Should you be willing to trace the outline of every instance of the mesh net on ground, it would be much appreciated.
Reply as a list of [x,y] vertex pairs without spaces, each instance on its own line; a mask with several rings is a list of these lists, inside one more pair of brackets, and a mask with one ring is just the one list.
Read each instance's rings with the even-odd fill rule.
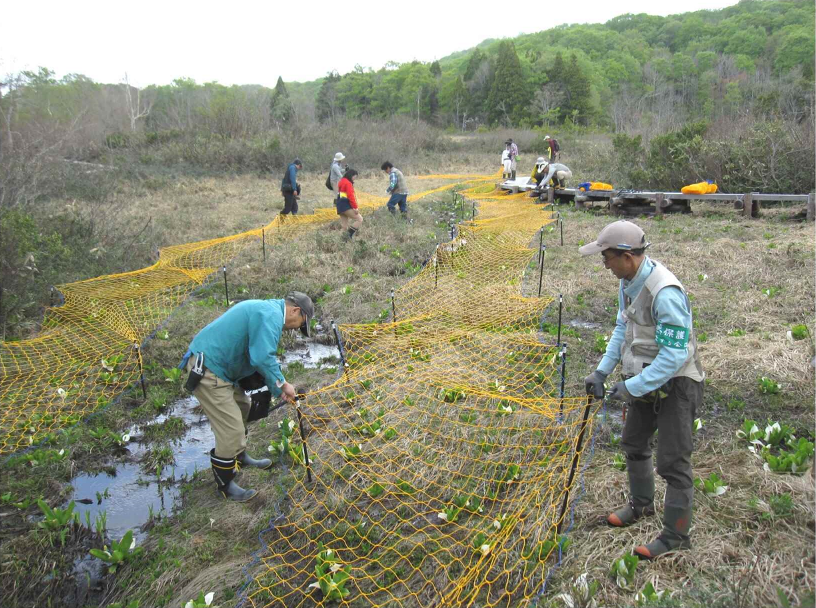
[[[334,208],[316,210],[314,214],[275,217],[267,226],[231,236],[163,248],[157,263],[147,268],[58,286],[65,304],[46,309],[41,331],[36,338],[0,344],[0,455],[7,455],[25,447],[47,441],[53,433],[108,405],[140,377],[141,357],[140,347],[186,298],[247,247],[260,247],[260,239],[292,239],[301,231],[323,225],[337,218]],[[361,193],[360,207],[365,214],[384,204],[386,198]],[[410,201],[455,187],[457,182],[410,196]],[[478,181],[492,178],[469,176]]]
[[559,346],[540,342],[538,328],[551,299],[522,297],[522,275],[538,251],[527,246],[539,228],[553,221],[551,208],[534,205],[525,195],[505,195],[488,183],[462,192],[479,203],[478,217],[461,225],[457,237],[439,247],[422,271],[394,294],[394,323],[341,326],[339,330],[346,364],[342,377],[330,386],[309,394],[299,405],[305,421],[309,462],[308,475],[294,414],[291,408],[270,448],[294,466],[285,514],[264,533],[259,566],[245,591],[244,603],[254,606],[310,606],[339,599],[355,606],[517,606],[537,594],[565,539],[557,535],[583,446],[579,445],[591,430],[587,398],[563,398]]

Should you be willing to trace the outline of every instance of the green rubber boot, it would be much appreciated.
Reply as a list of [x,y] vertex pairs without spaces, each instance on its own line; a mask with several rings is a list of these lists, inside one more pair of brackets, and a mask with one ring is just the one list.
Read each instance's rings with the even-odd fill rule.
[[647,544],[636,547],[632,553],[643,559],[650,560],[664,554],[678,550],[692,548],[689,534],[692,517],[692,512],[694,488],[681,489],[671,486],[667,486],[664,510],[663,531],[655,540]]
[[616,510],[607,516],[607,524],[616,527],[624,527],[633,523],[642,517],[649,516],[655,514],[654,503],[655,486],[652,456],[644,460],[634,460],[627,458],[627,465],[630,493],[628,504]]

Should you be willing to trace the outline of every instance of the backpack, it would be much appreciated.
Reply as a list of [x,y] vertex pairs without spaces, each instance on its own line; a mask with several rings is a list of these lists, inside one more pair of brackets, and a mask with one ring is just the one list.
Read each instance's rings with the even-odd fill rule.
[[554,154],[558,153],[560,151],[560,147],[556,139],[551,137],[550,142],[550,146],[553,153]]
[[330,171],[325,183],[325,187],[326,186],[328,190],[333,191],[333,189],[331,181],[331,171]]

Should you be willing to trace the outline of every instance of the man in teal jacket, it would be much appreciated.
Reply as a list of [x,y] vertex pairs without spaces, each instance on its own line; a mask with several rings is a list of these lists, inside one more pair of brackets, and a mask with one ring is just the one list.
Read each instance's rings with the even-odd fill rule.
[[235,305],[200,331],[192,341],[181,363],[191,374],[188,386],[200,403],[210,422],[215,437],[216,447],[210,451],[211,463],[218,489],[226,498],[237,501],[247,501],[257,494],[256,490],[242,488],[235,483],[234,476],[241,466],[268,468],[273,464],[269,459],[255,460],[246,453],[246,428],[251,402],[238,382],[255,374],[262,376],[271,394],[293,402],[296,390],[284,378],[277,357],[278,345],[283,329],[300,329],[304,335],[309,336],[309,323],[314,313],[313,303],[308,296],[300,292],[291,292],[285,299],[249,300]]

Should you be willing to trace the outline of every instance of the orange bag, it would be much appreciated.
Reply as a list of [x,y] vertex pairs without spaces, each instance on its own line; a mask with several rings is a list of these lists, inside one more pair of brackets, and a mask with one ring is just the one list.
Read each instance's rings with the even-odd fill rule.
[[685,186],[681,189],[681,193],[686,194],[697,194],[699,195],[716,193],[718,188],[716,184],[704,182],[697,183]]

